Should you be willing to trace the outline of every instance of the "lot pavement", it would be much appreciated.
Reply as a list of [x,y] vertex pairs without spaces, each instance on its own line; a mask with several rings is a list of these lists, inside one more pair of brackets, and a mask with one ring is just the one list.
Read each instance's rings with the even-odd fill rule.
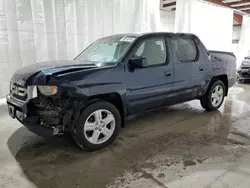
[[135,117],[127,122],[119,137],[113,145],[101,151],[89,153],[79,150],[74,144],[69,141],[57,138],[51,138],[43,139],[30,132],[17,121],[10,118],[7,113],[6,106],[0,106],[0,187],[12,188],[58,188],[100,188],[104,187],[111,188],[125,188],[129,187],[136,188],[145,188],[149,187],[158,188],[250,188],[250,182],[250,98],[250,85],[239,84],[230,90],[229,95],[221,109],[215,112],[205,112],[200,106],[198,101],[193,101],[146,113]]

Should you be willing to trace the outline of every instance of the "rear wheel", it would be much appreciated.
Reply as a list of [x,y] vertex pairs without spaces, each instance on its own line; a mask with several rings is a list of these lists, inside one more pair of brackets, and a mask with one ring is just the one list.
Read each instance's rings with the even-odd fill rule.
[[75,138],[77,145],[84,149],[89,151],[93,151],[101,149],[113,143],[117,136],[118,136],[119,130],[121,126],[121,119],[120,114],[116,107],[112,104],[108,102],[97,102],[92,104],[85,109],[83,111],[79,118],[78,123],[76,127]]
[[225,94],[225,86],[223,82],[219,80],[213,83],[205,95],[201,98],[200,103],[201,101],[201,106],[205,109],[209,111],[217,110],[222,104],[224,100]]

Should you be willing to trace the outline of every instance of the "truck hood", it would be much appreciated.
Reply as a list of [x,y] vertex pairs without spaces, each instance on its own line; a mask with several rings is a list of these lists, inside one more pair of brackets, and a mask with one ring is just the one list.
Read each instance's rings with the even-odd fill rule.
[[62,72],[81,70],[97,68],[96,64],[85,62],[73,60],[69,60],[71,61],[47,61],[30,65],[22,68],[16,71],[11,80],[16,83],[22,86],[25,85],[25,84],[29,78],[40,73],[41,73],[46,76],[47,75],[51,75],[56,74]]

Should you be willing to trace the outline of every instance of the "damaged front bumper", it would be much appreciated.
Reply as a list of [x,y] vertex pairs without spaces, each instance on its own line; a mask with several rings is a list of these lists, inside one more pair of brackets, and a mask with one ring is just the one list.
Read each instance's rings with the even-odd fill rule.
[[6,97],[7,102],[7,106],[9,114],[13,119],[16,119],[32,132],[38,135],[43,137],[47,137],[54,136],[55,134],[55,130],[51,127],[42,126],[36,119],[29,117],[30,110],[29,112],[28,106],[29,100],[25,101],[22,101],[15,98],[9,94]]
[[[19,121],[32,132],[40,136],[45,136],[62,135],[66,133],[74,133],[75,128],[77,120],[80,114],[80,110],[86,105],[86,97],[73,86],[66,84],[58,86],[57,94],[46,96],[39,90],[37,86],[28,86],[26,91],[25,87],[21,88],[19,95],[18,96],[19,86],[13,85],[13,90],[11,87],[10,93],[6,96],[8,107],[9,115],[13,118]],[[21,97],[19,96],[24,95]]]
[[21,122],[25,121],[23,120],[28,116],[26,115],[27,109],[27,103],[14,98],[15,97],[12,97],[9,93],[6,97],[8,109],[9,115],[14,119],[16,118]]
[[27,116],[28,111],[27,106],[27,105],[29,101],[30,100],[37,97],[37,87],[35,86],[28,86],[27,89],[24,87],[19,86],[21,85],[13,84],[11,81],[10,91],[10,95],[9,93],[6,97],[8,108],[9,114],[12,118],[16,118],[21,122],[23,123]]

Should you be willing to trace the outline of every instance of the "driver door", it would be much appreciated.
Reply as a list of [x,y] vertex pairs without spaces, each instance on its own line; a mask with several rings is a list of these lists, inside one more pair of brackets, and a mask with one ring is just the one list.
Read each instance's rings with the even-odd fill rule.
[[147,61],[148,67],[146,68],[137,68],[132,71],[128,69],[126,73],[126,81],[125,79],[126,87],[127,98],[129,105],[129,109],[131,113],[135,113],[156,108],[158,108],[167,104],[168,96],[171,92],[173,81],[173,65],[171,61],[170,61],[168,49],[164,37],[160,37],[152,38],[153,37],[142,40],[135,49],[132,57],[145,57]]

